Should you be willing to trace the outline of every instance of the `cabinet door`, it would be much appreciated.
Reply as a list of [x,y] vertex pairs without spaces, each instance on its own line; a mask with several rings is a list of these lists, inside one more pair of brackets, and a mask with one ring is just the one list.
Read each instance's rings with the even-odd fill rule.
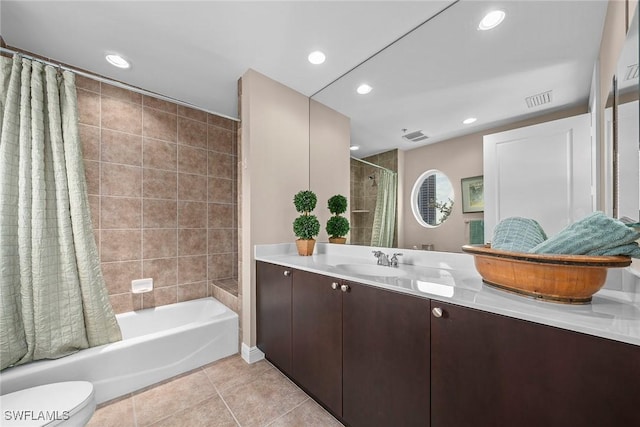
[[339,287],[333,290],[332,283],[338,282],[330,277],[296,270],[293,283],[293,342],[292,377],[308,392],[338,416],[342,414],[342,294]]
[[464,426],[532,426],[640,426],[640,347],[461,307],[432,301],[432,307],[440,307],[443,311],[443,317],[431,319],[432,426],[437,427]]
[[355,427],[392,426],[429,426],[430,406],[430,311],[429,300],[396,293],[354,283],[348,283],[349,291],[343,295],[343,419],[347,424]]
[[285,373],[291,373],[291,329],[292,280],[293,274],[291,269],[285,267],[262,262],[256,262],[256,288],[257,298],[256,302],[257,326],[257,345],[265,354],[266,358]]

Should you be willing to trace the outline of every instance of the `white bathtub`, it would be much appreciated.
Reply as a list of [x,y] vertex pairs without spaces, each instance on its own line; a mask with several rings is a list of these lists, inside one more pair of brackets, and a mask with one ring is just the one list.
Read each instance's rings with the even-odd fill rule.
[[87,349],[59,359],[37,361],[4,370],[0,374],[0,390],[2,394],[49,383],[74,380],[84,380],[93,382],[97,404],[104,402],[231,355],[238,352],[238,315],[215,299],[211,297],[116,315],[124,340],[114,343]]

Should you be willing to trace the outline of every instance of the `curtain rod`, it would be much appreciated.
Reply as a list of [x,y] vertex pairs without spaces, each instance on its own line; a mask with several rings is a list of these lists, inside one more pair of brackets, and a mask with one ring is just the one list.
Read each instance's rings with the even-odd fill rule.
[[395,174],[398,173],[389,169],[361,159],[351,156],[350,157],[351,159],[364,163],[368,165],[382,169]]
[[240,121],[239,119],[223,114],[201,108],[187,102],[181,101],[171,97],[163,95],[133,86],[114,80],[69,67],[65,65],[40,58],[8,48],[0,47],[0,52],[12,54],[17,54],[27,59],[40,62],[44,64],[50,65],[63,70],[69,71],[73,73],[99,82],[104,83],[134,92],[163,100],[202,111],[238,122]]

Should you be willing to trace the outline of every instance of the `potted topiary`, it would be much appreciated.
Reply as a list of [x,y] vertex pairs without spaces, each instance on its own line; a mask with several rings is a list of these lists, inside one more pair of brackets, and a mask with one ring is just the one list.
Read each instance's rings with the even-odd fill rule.
[[334,214],[327,222],[326,226],[326,230],[329,235],[329,242],[343,244],[346,242],[346,235],[350,229],[349,222],[345,217],[339,215],[347,211],[347,198],[341,195],[335,195],[328,199],[328,208],[331,213]]
[[312,255],[315,244],[314,236],[318,236],[320,229],[320,224],[316,216],[309,213],[316,207],[317,199],[315,193],[309,190],[303,190],[294,195],[294,205],[297,211],[302,214],[294,220],[293,225],[294,234],[298,237],[296,243],[299,255],[304,256]]

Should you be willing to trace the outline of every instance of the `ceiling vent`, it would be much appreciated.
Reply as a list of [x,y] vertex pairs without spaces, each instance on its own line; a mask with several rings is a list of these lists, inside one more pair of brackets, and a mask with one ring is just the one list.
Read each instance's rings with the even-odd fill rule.
[[541,105],[546,104],[551,102],[551,91],[547,91],[542,93],[525,98],[528,108],[532,108],[537,107]]
[[416,131],[403,135],[402,139],[403,138],[409,141],[416,142],[422,141],[428,139],[428,136],[427,136],[421,132],[423,131]]
[[625,80],[632,80],[637,79],[639,75],[639,71],[638,64],[628,65]]

